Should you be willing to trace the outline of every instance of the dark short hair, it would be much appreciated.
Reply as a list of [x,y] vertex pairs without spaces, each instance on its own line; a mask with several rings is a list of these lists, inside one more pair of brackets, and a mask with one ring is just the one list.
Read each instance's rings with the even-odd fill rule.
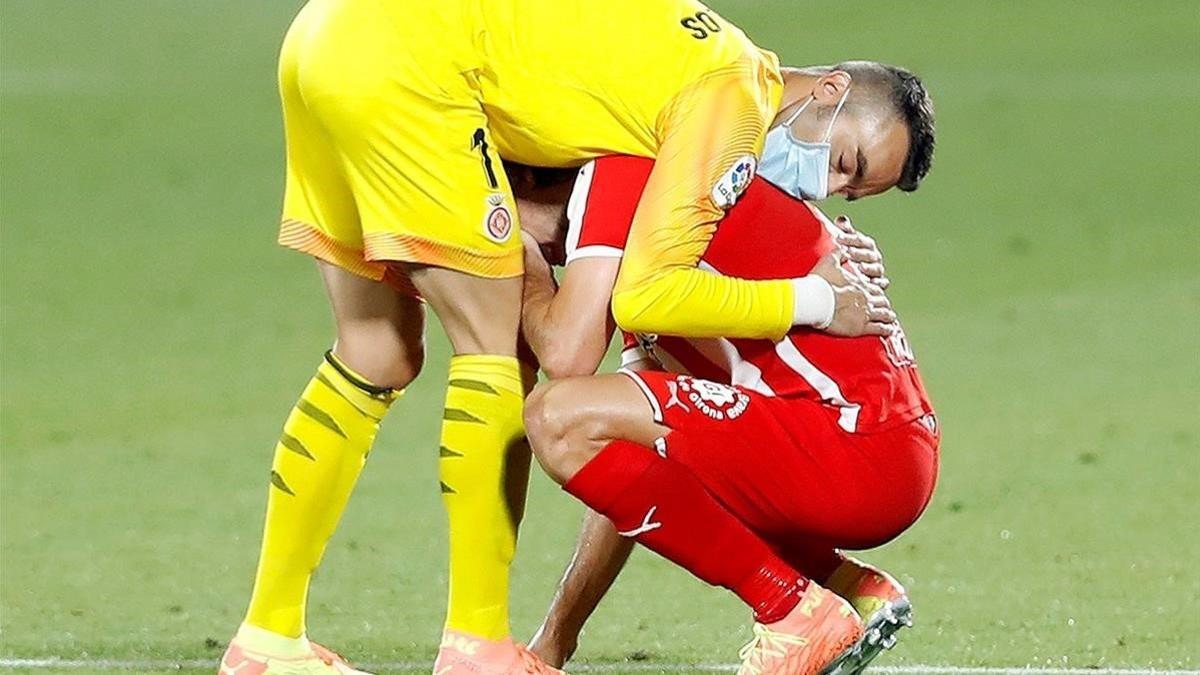
[[880,98],[879,102],[890,106],[894,114],[906,124],[909,137],[909,147],[900,179],[897,185],[901,190],[909,192],[916,190],[931,168],[935,146],[935,118],[933,102],[921,79],[909,70],[896,66],[870,61],[850,61],[836,64],[832,69],[842,70],[848,73],[856,84],[866,84],[871,92],[869,99]]

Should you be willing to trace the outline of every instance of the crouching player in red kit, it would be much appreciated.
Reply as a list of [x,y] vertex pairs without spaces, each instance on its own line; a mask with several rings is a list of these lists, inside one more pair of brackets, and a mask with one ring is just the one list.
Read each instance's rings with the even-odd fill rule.
[[[874,548],[896,537],[914,523],[931,498],[937,470],[939,429],[902,329],[884,302],[873,312],[890,334],[843,339],[814,329],[795,328],[781,340],[627,337],[627,360],[660,363],[677,372],[625,369],[619,374],[553,380],[536,389],[526,406],[527,431],[536,455],[548,474],[593,510],[573,562],[533,648],[556,665],[569,657],[580,628],[624,562],[632,540],[645,545],[710,583],[730,589],[752,608],[756,621],[753,640],[742,652],[742,673],[852,674],[861,672],[908,620],[909,606],[903,588],[889,575],[843,555],[839,550]],[[632,217],[654,162],[632,157],[605,157],[583,167],[570,198],[565,248],[568,267],[562,291],[556,298],[548,267],[533,245],[527,249],[525,333],[543,363],[561,364],[583,349],[594,368],[613,328],[606,309]],[[700,264],[716,273],[752,279],[789,278],[815,272],[859,277],[864,267],[850,260],[841,269],[831,262],[838,253],[829,222],[814,209],[757,177],[741,200],[723,219]]]

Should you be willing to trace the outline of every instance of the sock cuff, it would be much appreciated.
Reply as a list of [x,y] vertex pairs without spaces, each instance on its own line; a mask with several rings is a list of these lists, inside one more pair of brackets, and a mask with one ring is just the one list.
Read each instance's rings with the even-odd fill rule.
[[608,511],[619,499],[620,495],[632,484],[661,460],[652,450],[630,441],[618,440],[610,443],[588,462],[569,480],[563,484],[563,489],[601,513]]
[[307,637],[303,634],[296,638],[290,637],[262,628],[244,622],[238,629],[235,639],[253,651],[284,658],[298,658],[306,656],[311,653],[311,648]]
[[455,355],[450,359],[448,376],[451,386],[461,386],[468,389],[476,389],[485,392],[497,386],[523,397],[521,366],[517,357],[480,354]]
[[363,412],[378,418],[384,415],[396,398],[403,394],[403,390],[397,390],[374,385],[351,370],[331,352],[327,352],[324,360],[319,367],[315,378],[333,390]]
[[370,395],[382,397],[395,392],[394,389],[373,384],[369,380],[352,369],[331,350],[327,350],[324,356],[327,363],[339,373],[344,379],[357,388]]

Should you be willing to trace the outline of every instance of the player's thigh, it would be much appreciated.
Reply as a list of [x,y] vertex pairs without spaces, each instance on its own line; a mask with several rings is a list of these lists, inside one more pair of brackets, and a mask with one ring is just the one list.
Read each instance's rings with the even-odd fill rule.
[[337,341],[333,350],[348,366],[374,384],[395,388],[404,388],[417,376],[424,362],[424,307],[417,297],[399,291],[385,283],[360,276],[327,262],[317,262],[331,304],[337,327]]
[[279,240],[281,244],[340,266],[358,275],[377,280],[384,277],[386,266],[365,260],[360,219],[351,184],[343,168],[342,158],[338,147],[305,96],[302,73],[310,48],[308,43],[314,21],[313,7],[306,7],[296,18],[285,39],[280,56],[278,73],[285,140],[286,174],[283,210]]
[[[670,429],[659,448],[669,458],[683,464],[740,519],[761,534],[772,532],[801,532],[795,526],[798,521],[811,522],[814,513],[825,517],[829,496],[836,489],[824,466],[824,454],[815,459],[810,447],[800,444],[789,426],[780,419],[779,399],[738,387],[687,376],[658,372],[625,373],[637,384],[654,411],[655,418]],[[814,414],[821,412],[817,404],[812,405]]]
[[347,168],[359,210],[367,259],[442,267],[481,278],[510,279],[523,275],[523,260],[517,212],[508,180],[490,139],[486,118],[476,101],[436,102],[411,95],[402,112],[394,110],[398,101],[388,101],[381,117],[393,113],[402,120],[375,128],[367,152],[349,154]]
[[407,45],[393,44],[377,49],[368,48],[374,43],[387,42],[388,36],[373,36],[378,27],[367,26],[361,34],[345,35],[338,31],[313,42],[305,54],[299,87],[307,106],[326,131],[337,151],[359,215],[366,259],[442,267],[484,278],[512,278],[522,276],[523,260],[515,202],[492,140],[478,91],[437,52],[416,54]]
[[656,422],[653,410],[635,383],[621,374],[604,374],[592,376],[567,378],[542,383],[531,393],[526,406],[526,427],[535,450],[547,448],[553,444],[563,442],[575,448],[590,447],[595,450],[614,440],[627,440],[650,447],[666,433],[666,429]]
[[501,279],[482,277],[448,268],[428,265],[405,265],[408,275],[416,288],[438,316],[456,354],[483,354],[515,356],[523,287],[523,279],[519,277]]

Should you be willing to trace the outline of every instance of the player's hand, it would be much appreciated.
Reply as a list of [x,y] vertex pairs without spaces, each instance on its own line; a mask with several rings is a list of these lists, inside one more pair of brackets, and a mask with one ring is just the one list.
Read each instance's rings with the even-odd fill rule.
[[834,316],[830,325],[824,329],[825,332],[842,337],[856,337],[866,335],[891,335],[896,329],[896,317],[885,294],[876,286],[856,282],[843,286],[834,286],[835,302]]
[[882,254],[873,238],[856,230],[848,216],[842,215],[832,221],[839,230],[834,239],[840,247],[843,261],[848,261],[854,269],[879,288],[885,290],[890,286],[890,280],[886,275]]
[[522,231],[521,235],[524,252],[524,262],[526,274],[534,273],[544,275],[552,275],[550,266],[545,257],[538,241],[529,233]]
[[896,317],[882,288],[855,275],[849,275],[840,265],[839,256],[832,254],[824,257],[812,271],[830,283],[834,290],[835,302],[832,322],[823,331],[842,337],[856,337],[864,335],[891,335],[895,330]]

